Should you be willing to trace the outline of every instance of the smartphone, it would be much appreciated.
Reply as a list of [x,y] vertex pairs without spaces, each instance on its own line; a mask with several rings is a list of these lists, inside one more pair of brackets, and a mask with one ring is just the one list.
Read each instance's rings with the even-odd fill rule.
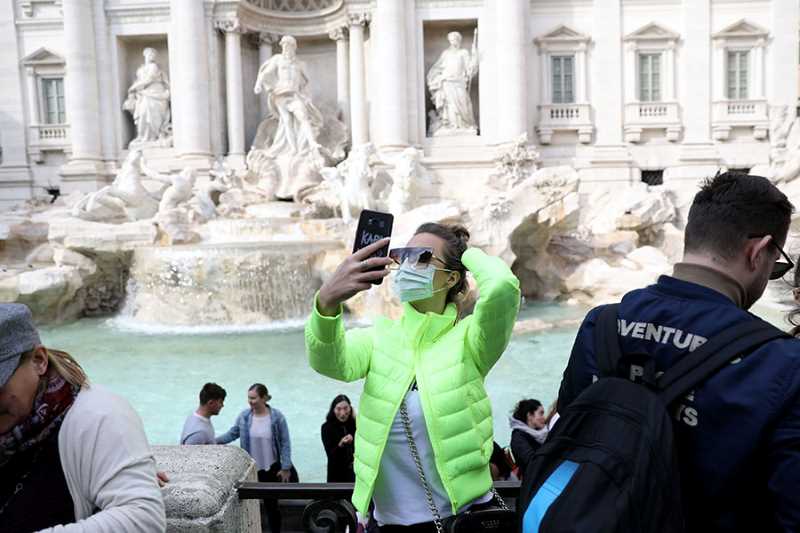
[[[376,241],[391,236],[393,221],[393,214],[367,210],[362,210],[360,215],[355,237],[353,251],[354,253],[360,249],[371,244]],[[389,249],[388,242],[386,246],[373,253],[370,257],[387,257]],[[374,284],[382,284],[383,278],[371,282]],[[370,270],[380,270],[380,267]]]

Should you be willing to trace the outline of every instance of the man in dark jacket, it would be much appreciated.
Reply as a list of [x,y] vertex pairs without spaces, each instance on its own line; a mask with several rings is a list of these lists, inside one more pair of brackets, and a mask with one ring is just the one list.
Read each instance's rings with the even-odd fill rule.
[[[743,353],[672,407],[688,531],[719,532],[779,532],[800,531],[800,341],[782,338],[767,343],[749,353]],[[618,311],[618,337],[624,354],[642,354],[660,373],[716,335],[757,318],[746,311],[761,297],[769,279],[778,279],[792,268],[783,250],[793,208],[787,197],[763,177],[724,173],[705,183],[693,200],[685,233],[684,261],[675,265],[673,276],[661,276],[656,284],[625,294]],[[558,408],[561,412],[599,375],[594,349],[595,323],[599,314],[596,308],[589,313],[580,328],[559,391]],[[632,379],[644,370],[632,363],[626,370]]]

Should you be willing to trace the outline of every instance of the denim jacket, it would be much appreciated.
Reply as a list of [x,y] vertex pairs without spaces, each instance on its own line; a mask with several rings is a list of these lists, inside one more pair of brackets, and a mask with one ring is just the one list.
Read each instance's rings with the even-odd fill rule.
[[[274,456],[280,459],[281,470],[288,470],[292,467],[291,454],[291,446],[289,432],[285,417],[278,409],[268,406],[271,417],[272,439],[272,447]],[[239,438],[242,449],[250,453],[250,437],[249,432],[252,420],[252,410],[248,408],[244,410],[238,415],[234,424],[229,431],[216,438],[216,444],[227,444]]]

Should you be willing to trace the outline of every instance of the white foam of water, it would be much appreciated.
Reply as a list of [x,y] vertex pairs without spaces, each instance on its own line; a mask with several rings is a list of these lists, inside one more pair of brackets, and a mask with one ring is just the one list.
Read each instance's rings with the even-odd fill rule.
[[297,319],[276,321],[265,323],[241,324],[205,325],[189,326],[171,325],[143,322],[126,315],[119,315],[104,321],[106,325],[116,330],[124,332],[131,332],[152,335],[207,335],[285,331],[295,331],[303,328],[305,323],[306,319]]

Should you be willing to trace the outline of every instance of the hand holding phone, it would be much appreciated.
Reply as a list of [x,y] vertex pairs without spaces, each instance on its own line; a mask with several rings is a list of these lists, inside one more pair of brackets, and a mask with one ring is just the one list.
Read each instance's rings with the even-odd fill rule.
[[339,305],[359,292],[369,289],[374,284],[380,284],[390,271],[386,268],[393,262],[387,257],[393,220],[390,214],[364,210],[360,217],[354,245],[354,253],[346,258],[320,289],[317,302],[317,309],[323,316],[335,316],[339,311]]

